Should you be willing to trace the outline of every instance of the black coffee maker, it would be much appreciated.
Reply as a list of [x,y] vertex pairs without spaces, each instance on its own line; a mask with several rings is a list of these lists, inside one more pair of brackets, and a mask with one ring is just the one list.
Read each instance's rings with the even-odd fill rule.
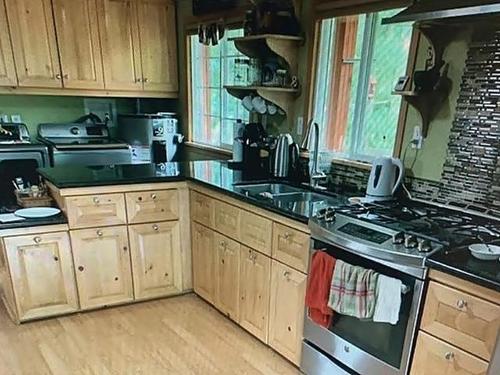
[[243,160],[242,165],[244,170],[260,173],[265,169],[266,161],[266,157],[262,154],[266,154],[266,150],[268,149],[267,135],[263,126],[261,123],[250,123],[245,126],[242,137],[243,145]]

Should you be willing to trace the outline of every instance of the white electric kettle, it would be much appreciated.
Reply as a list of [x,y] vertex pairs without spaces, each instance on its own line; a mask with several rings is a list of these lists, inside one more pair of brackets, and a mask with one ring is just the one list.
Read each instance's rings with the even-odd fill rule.
[[404,166],[400,159],[384,157],[374,160],[369,178],[366,195],[366,199],[374,201],[380,201],[391,200],[394,194],[401,184],[404,176]]

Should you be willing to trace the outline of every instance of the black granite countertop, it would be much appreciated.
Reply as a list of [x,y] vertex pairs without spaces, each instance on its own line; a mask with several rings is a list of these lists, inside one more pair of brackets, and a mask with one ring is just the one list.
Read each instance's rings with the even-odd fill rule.
[[0,231],[2,230],[20,228],[24,228],[42,226],[51,225],[66,224],[67,220],[63,214],[59,214],[57,215],[45,218],[35,219],[27,219],[22,221],[7,223],[0,223]]
[[278,202],[264,197],[247,195],[239,185],[246,183],[252,183],[269,181],[269,177],[264,172],[250,173],[230,168],[227,162],[211,160],[205,161],[176,162],[157,165],[152,164],[132,165],[124,165],[93,167],[84,167],[74,166],[39,169],[39,173],[47,180],[60,189],[66,188],[159,182],[168,182],[190,180],[220,191],[263,208],[302,222],[307,223],[309,218],[320,208],[329,205],[339,205],[347,203],[347,197],[337,194],[329,194],[324,201],[306,202],[302,201],[286,202]]
[[491,261],[480,260],[473,257],[467,248],[458,248],[439,252],[434,254],[428,258],[426,263],[429,267],[452,275],[474,283],[500,292],[500,264],[499,260]]

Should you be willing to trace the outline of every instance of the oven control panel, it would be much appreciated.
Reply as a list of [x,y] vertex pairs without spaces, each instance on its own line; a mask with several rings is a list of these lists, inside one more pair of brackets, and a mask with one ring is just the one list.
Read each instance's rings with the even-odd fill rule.
[[378,244],[382,244],[392,238],[390,235],[356,224],[352,223],[348,223],[338,228],[339,231],[352,236],[371,242]]

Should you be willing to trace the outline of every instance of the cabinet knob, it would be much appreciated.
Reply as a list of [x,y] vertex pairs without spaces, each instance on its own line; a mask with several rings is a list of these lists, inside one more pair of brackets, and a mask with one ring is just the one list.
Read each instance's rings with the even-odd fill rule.
[[54,261],[57,261],[55,262],[59,261],[59,258],[57,256],[54,256]]
[[152,192],[151,197],[152,200],[156,200],[157,198],[157,196],[154,192],[153,194]]
[[290,279],[290,275],[291,275],[290,271],[284,271],[283,276],[288,280]]
[[103,232],[101,230],[97,230],[96,234],[97,234],[98,237],[102,237],[103,236]]
[[291,237],[291,234],[287,232],[285,232],[283,237],[287,240]]
[[68,79],[69,77],[69,75],[68,74],[64,74],[63,77],[64,79]]
[[95,205],[99,204],[100,201],[98,197],[94,197],[93,200],[94,204],[97,204]]
[[446,353],[445,354],[445,359],[449,361],[450,360],[454,359],[454,355],[455,356],[453,352],[448,352]]
[[84,271],[84,267],[83,266],[79,266],[78,269],[81,273],[82,272]]
[[42,242],[42,238],[38,236],[37,237],[33,237],[35,238],[33,239],[36,244],[38,244]]
[[459,309],[465,309],[467,306],[467,302],[464,300],[458,300],[456,304]]
[[56,74],[56,76],[55,76],[57,80],[61,80],[62,77],[61,74]]
[[221,241],[220,243],[221,247],[226,248],[227,246],[227,245],[225,241]]
[[155,224],[152,226],[152,227],[154,231],[158,231],[159,230],[159,226]]
[[136,78],[136,80],[134,80],[138,83],[142,82],[142,79],[140,78]]
[[146,83],[148,82],[148,78],[143,78],[143,82]]

